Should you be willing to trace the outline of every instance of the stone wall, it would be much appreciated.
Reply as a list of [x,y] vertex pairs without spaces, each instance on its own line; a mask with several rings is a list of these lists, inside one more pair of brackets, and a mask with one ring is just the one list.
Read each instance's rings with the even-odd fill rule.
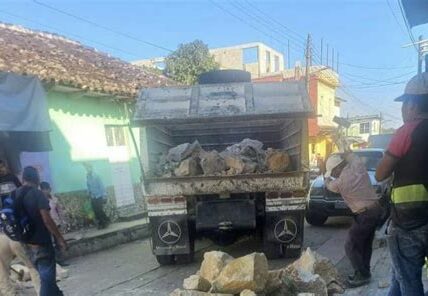
[[[61,193],[54,194],[58,199],[63,212],[63,217],[65,224],[63,228],[63,232],[68,232],[90,227],[95,225],[94,215],[90,203],[90,199],[86,191],[73,191],[75,192]],[[135,185],[134,189],[136,204],[131,206],[121,208],[117,208],[113,187],[106,188],[107,194],[107,201],[104,207],[105,212],[112,222],[115,222],[125,213],[129,214],[139,212],[144,212],[146,208],[143,196],[139,185]]]

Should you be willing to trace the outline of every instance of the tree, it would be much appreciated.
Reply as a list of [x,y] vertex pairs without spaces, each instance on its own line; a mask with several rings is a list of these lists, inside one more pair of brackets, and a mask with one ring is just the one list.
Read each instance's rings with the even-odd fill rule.
[[183,83],[188,85],[195,84],[199,75],[205,72],[218,69],[219,65],[215,61],[213,56],[209,52],[207,45],[198,39],[190,43],[180,45],[177,50],[168,55],[165,60],[165,75],[178,82]]

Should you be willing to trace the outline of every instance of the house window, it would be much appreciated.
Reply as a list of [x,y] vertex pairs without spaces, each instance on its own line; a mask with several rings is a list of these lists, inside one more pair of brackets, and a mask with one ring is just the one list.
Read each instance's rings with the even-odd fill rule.
[[251,47],[249,48],[244,48],[243,51],[243,64],[250,64],[257,63],[258,61],[258,48],[256,47]]
[[271,55],[269,51],[266,51],[266,71],[268,74],[271,70]]
[[279,56],[275,56],[274,59],[274,72],[279,72],[280,70],[280,61]]
[[360,123],[360,134],[369,134],[370,132],[370,123],[368,122],[364,122],[366,123]]
[[113,147],[111,146],[124,146],[126,145],[125,136],[125,128],[126,127],[122,126],[107,125],[106,127],[105,125],[105,132],[107,144],[107,146]]

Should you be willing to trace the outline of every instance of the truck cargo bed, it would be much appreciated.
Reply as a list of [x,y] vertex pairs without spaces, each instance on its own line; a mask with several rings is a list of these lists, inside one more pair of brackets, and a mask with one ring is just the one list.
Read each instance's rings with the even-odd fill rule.
[[175,177],[146,177],[144,181],[145,187],[145,195],[152,196],[173,196],[188,195],[211,194],[233,193],[268,192],[277,191],[281,192],[292,191],[303,191],[307,190],[307,179],[308,177],[306,172],[288,172],[286,173],[268,173],[258,174],[209,176]]

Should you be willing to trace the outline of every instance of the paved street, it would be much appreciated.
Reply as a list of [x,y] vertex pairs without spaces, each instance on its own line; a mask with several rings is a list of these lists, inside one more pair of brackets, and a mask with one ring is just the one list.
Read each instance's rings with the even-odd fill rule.
[[[173,290],[181,285],[184,278],[196,272],[200,265],[204,251],[218,249],[208,240],[198,242],[195,263],[185,266],[160,267],[151,253],[149,240],[143,240],[123,245],[83,257],[77,258],[70,261],[71,265],[69,268],[70,274],[69,278],[59,283],[61,287],[69,296],[86,295],[144,295],[150,296],[167,295]],[[305,229],[305,245],[312,248],[329,257],[344,270],[350,267],[343,259],[344,254],[343,247],[344,240],[349,222],[349,218],[333,218],[323,227],[315,227],[307,225]],[[240,256],[255,251],[260,251],[260,243],[252,239],[244,239],[227,248],[223,249],[235,256]],[[286,259],[270,261],[270,269],[284,267],[291,261]],[[28,289],[26,295],[31,295]]]

